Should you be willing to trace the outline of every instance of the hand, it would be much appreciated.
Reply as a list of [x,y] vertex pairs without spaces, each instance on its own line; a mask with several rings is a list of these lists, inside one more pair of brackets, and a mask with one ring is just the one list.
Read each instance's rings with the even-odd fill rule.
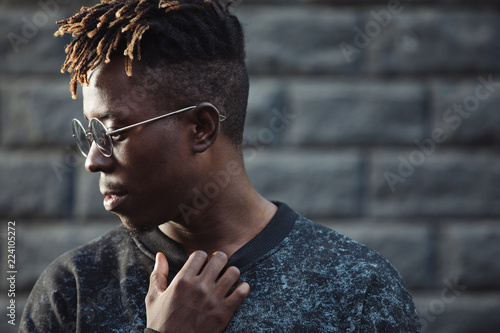
[[150,278],[150,285],[146,297],[147,327],[163,333],[172,332],[221,332],[226,326],[235,310],[248,295],[250,291],[249,285],[244,282],[240,283],[230,295],[226,297],[227,293],[240,277],[239,269],[231,265],[218,280],[217,278],[228,261],[226,254],[222,252],[215,252],[207,262],[207,254],[202,251],[195,251],[169,285],[167,287],[168,263],[163,253],[157,253],[155,266]]

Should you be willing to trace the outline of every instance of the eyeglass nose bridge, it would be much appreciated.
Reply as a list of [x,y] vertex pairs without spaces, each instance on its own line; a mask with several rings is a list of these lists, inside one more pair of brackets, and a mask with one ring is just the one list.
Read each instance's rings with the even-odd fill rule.
[[[95,142],[94,137],[91,131],[91,129],[89,129],[85,131],[85,137],[87,141],[89,148],[89,153],[92,146],[92,143]],[[87,157],[88,155],[88,153],[84,153],[84,156]],[[98,148],[100,151],[102,150],[98,147]],[[74,133],[73,136],[74,137],[75,137]],[[107,155],[103,153],[105,156]]]
[[91,147],[92,143],[94,140],[93,134],[92,134],[90,129],[85,131],[85,136],[89,145],[89,149]]

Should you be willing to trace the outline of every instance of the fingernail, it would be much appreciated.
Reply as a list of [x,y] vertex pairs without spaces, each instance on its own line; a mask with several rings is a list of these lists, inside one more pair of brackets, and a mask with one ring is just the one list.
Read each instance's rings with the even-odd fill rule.
[[156,255],[155,260],[154,270],[156,270],[158,265],[159,255],[159,251]]

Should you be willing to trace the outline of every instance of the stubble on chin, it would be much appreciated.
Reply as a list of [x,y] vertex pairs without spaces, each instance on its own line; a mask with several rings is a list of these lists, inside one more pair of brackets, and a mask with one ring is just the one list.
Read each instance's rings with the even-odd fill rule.
[[140,237],[146,233],[150,232],[157,228],[157,226],[163,223],[161,222],[152,221],[148,223],[135,224],[128,221],[123,221],[122,219],[122,222],[127,230],[131,237],[135,238],[139,238]]

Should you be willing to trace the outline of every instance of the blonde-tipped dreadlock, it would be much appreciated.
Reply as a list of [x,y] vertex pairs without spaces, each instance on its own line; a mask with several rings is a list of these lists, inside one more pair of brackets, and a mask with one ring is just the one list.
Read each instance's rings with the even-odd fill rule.
[[[130,81],[140,85],[142,79],[148,79],[143,75],[150,70],[154,71],[154,88],[150,89],[151,95],[159,105],[159,110],[168,105],[179,108],[207,101],[216,105],[221,113],[227,116],[222,130],[237,147],[241,145],[248,98],[248,76],[245,65],[244,37],[241,25],[237,18],[227,10],[232,0],[101,0],[100,4],[90,8],[84,7],[73,17],[57,22],[61,27],[54,35],[60,36],[68,32],[75,38],[66,48],[67,57],[61,71],[68,71],[72,74],[70,86],[72,97],[76,99],[77,83],[89,84],[89,72],[101,64],[111,62],[120,57],[125,60],[125,71],[128,76],[132,76],[132,65],[140,64],[137,77]],[[148,80],[148,87],[152,86]]]
[[[231,60],[244,61],[244,51],[241,27],[238,21],[227,11],[228,1],[206,0],[102,0],[100,4],[93,7],[82,7],[79,13],[67,19],[56,22],[61,26],[54,36],[61,36],[68,32],[75,38],[66,48],[67,57],[61,70],[70,72],[72,76],[70,84],[72,97],[76,100],[77,82],[88,84],[88,72],[94,69],[103,62],[109,63],[112,57],[122,52],[125,57],[125,71],[128,76],[132,76],[132,63],[134,59],[141,60],[141,42],[147,34],[151,34],[152,44],[159,49],[152,62],[178,63],[183,61],[196,59],[207,60]],[[220,20],[220,27],[213,26],[214,16]]]

